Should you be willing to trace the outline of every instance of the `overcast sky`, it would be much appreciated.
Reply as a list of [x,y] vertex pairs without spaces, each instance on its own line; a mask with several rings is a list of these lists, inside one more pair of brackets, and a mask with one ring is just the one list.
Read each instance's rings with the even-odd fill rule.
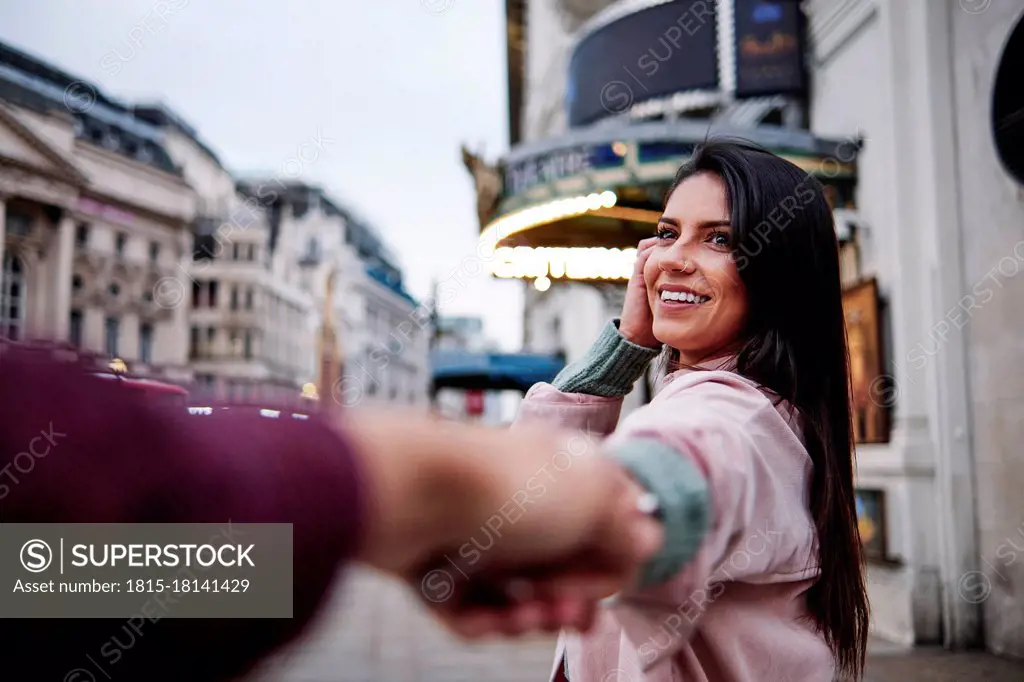
[[[291,3],[262,0],[35,0],[0,3],[0,39],[95,83],[109,95],[128,100],[161,99],[193,126],[229,168],[239,171],[275,172],[308,140],[319,134],[334,141],[302,172],[367,217],[398,256],[412,294],[427,298],[432,278],[444,279],[474,251],[478,231],[471,178],[462,165],[458,147],[463,140],[493,158],[507,150],[503,3],[498,0],[302,0]],[[516,281],[495,281],[481,274],[461,277],[468,284],[442,312],[484,316],[488,334],[508,349],[518,350],[521,342],[521,285]]]

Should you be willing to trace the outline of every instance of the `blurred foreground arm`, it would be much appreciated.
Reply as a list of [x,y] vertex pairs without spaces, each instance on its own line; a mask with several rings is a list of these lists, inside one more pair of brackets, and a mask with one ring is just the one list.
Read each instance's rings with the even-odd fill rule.
[[[324,420],[267,419],[254,410],[217,411],[214,416],[190,416],[184,409],[154,408],[113,381],[97,379],[76,366],[55,361],[48,352],[7,345],[0,356],[0,522],[85,523],[216,523],[284,522],[293,524],[293,618],[289,620],[186,620],[167,618],[143,622],[138,633],[122,621],[48,620],[0,621],[0,633],[6,643],[0,666],[17,671],[10,679],[61,679],[72,669],[89,667],[89,657],[110,665],[120,679],[228,679],[247,669],[261,656],[295,635],[310,621],[343,562],[355,553],[363,536],[364,476],[344,439]],[[131,645],[116,662],[102,659],[101,648],[115,637]],[[47,656],[32,654],[44,642]]]
[[[643,534],[609,513],[608,497],[622,486],[613,466],[595,457],[580,457],[568,471],[545,470],[544,464],[556,455],[560,440],[549,432],[525,432],[510,438],[508,432],[439,423],[420,415],[349,413],[345,419],[269,419],[236,410],[205,418],[148,406],[113,382],[102,381],[33,352],[6,349],[0,359],[0,522],[102,522],[293,523],[294,618],[290,620],[162,620],[144,623],[140,635],[116,665],[122,679],[228,680],[295,635],[311,620],[341,565],[354,557],[418,585],[419,572],[447,551],[456,552],[475,535],[507,518],[493,548],[464,568],[468,574],[511,571],[522,565],[553,566],[583,557],[605,559],[605,577],[627,576],[646,546]],[[113,635],[125,638],[121,621],[48,620],[0,620],[6,651],[0,665],[25,674],[18,679],[59,679],[97,655]],[[578,610],[558,619],[533,611],[519,616],[511,631],[564,625],[583,617]],[[472,634],[474,623],[448,619],[456,629]],[[47,658],[32,655],[39,641],[47,643]],[[520,513],[515,521],[508,517],[514,502]],[[492,617],[483,630],[502,625]],[[540,488],[530,481],[544,475]]]

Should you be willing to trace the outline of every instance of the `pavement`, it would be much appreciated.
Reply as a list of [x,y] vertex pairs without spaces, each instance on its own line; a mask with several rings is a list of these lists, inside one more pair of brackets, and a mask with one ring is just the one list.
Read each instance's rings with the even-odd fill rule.
[[246,682],[546,682],[552,663],[555,641],[552,637],[536,638],[514,643],[499,641],[470,645],[456,639],[438,626],[408,590],[390,580],[369,572],[355,571],[345,577],[344,583],[309,636],[269,662]]
[[[354,571],[346,579],[308,636],[267,663],[244,682],[534,682],[547,682],[552,660],[555,639],[544,637],[514,643],[498,641],[471,645],[458,641],[437,626],[410,592],[398,584],[370,572]],[[1012,661],[981,652],[948,652],[939,648],[906,649],[880,640],[871,640],[865,682],[1024,682],[1024,661]]]
[[908,649],[879,640],[874,640],[869,647],[869,658],[866,668],[865,682],[974,682],[978,681],[1001,682],[1024,682],[1024,661],[1001,658],[985,652],[951,652],[938,647],[919,647]]

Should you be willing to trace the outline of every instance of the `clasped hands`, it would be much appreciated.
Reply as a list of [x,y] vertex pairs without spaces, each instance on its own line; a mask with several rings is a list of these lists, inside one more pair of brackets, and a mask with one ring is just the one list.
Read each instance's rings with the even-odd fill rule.
[[405,581],[450,629],[467,638],[569,629],[584,631],[592,625],[600,600],[630,586],[644,563],[662,546],[661,525],[639,507],[644,491],[614,462],[603,456],[600,443],[585,435],[535,428],[499,429],[447,423],[415,414],[359,412],[346,426],[355,437],[370,484],[372,501],[367,539],[360,558],[365,563]]

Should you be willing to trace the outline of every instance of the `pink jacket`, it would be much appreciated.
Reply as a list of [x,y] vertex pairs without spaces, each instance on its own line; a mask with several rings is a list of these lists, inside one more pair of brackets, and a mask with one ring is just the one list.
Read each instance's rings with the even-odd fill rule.
[[559,640],[552,677],[565,659],[569,682],[831,682],[835,670],[831,652],[809,618],[803,595],[818,575],[816,538],[806,501],[813,466],[802,442],[798,420],[784,403],[777,406],[752,382],[730,371],[682,370],[670,375],[653,401],[630,414],[617,426],[623,399],[560,392],[548,384],[534,385],[524,400],[515,424],[541,422],[607,436],[606,444],[637,437],[653,437],[694,460],[708,479],[712,502],[712,523],[695,558],[667,584],[626,594],[604,606],[595,628],[587,636],[563,631]]

